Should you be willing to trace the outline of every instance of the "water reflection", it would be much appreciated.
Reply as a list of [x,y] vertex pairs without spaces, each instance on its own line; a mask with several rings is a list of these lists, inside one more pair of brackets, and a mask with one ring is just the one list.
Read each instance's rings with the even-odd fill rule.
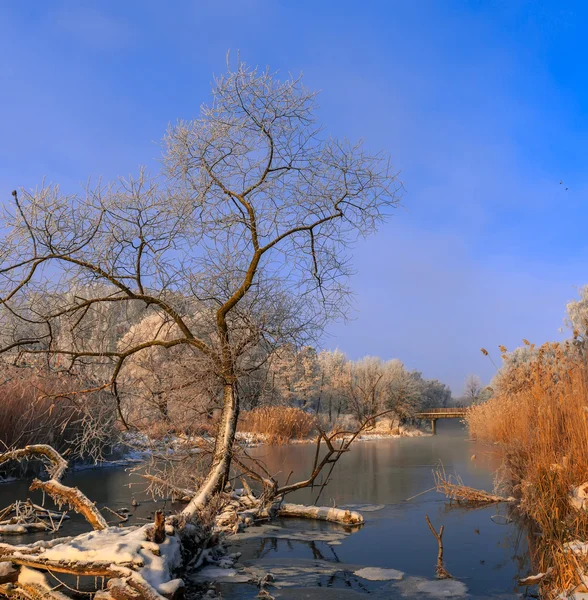
[[[383,505],[382,509],[364,513],[367,522],[361,528],[347,529],[328,523],[291,519],[269,526],[248,529],[246,535],[234,540],[230,551],[242,551],[241,564],[260,573],[276,569],[290,586],[273,594],[278,598],[315,598],[313,590],[321,589],[320,599],[335,598],[363,598],[368,591],[374,599],[400,597],[414,592],[418,598],[435,598],[427,585],[434,577],[437,547],[424,519],[427,514],[437,529],[444,524],[445,566],[475,597],[504,597],[517,591],[518,578],[530,573],[527,538],[514,521],[491,519],[498,514],[508,515],[508,507],[500,505],[486,506],[474,510],[450,507],[441,495],[431,492],[406,500],[433,486],[432,472],[441,462],[447,473],[459,474],[467,485],[493,491],[493,472],[499,467],[499,458],[493,450],[468,439],[466,430],[455,421],[439,421],[438,436],[359,442],[340,460],[324,490],[320,504],[358,504]],[[68,476],[66,484],[78,486],[100,506],[107,505],[116,510],[124,506],[132,509],[131,523],[144,523],[158,507],[170,511],[170,503],[156,502],[141,493],[141,479],[122,468],[79,471]],[[292,471],[291,481],[306,477],[314,455],[313,445],[252,448],[252,454],[264,460],[269,471],[283,483]],[[370,582],[354,575],[353,571],[365,566],[399,570],[405,573],[403,582]],[[15,498],[40,500],[40,496],[28,492],[29,482],[0,485],[0,506],[9,505]],[[254,598],[259,589],[247,584],[221,584],[223,599]],[[313,503],[319,490],[296,491],[287,499],[294,502]],[[88,529],[87,524],[75,514],[64,534],[70,535]],[[130,506],[133,496],[140,502],[137,508]]]
[[[529,571],[527,540],[515,522],[495,523],[491,517],[509,510],[505,505],[484,506],[473,510],[448,505],[444,498],[434,492],[421,495],[409,502],[405,500],[433,486],[432,471],[441,463],[447,472],[460,475],[465,484],[489,491],[493,491],[493,474],[500,464],[498,455],[490,449],[468,439],[466,431],[460,423],[439,421],[438,436],[359,442],[341,459],[323,493],[321,504],[342,506],[361,503],[385,505],[381,511],[363,513],[367,524],[335,546],[322,542],[284,540],[262,535],[258,540],[248,539],[234,543],[234,549],[242,552],[245,560],[286,558],[290,560],[315,559],[346,564],[398,569],[411,578],[433,578],[437,546],[424,520],[427,513],[437,529],[444,524],[445,563],[448,571],[467,585],[470,595],[496,597],[517,592],[517,579]],[[277,475],[282,483],[293,470],[290,480],[305,478],[315,449],[307,445],[254,449],[255,456],[263,459],[269,471]],[[310,537],[328,525],[307,521],[289,520],[283,524],[290,530],[304,531]],[[289,496],[289,502],[314,503],[317,487],[313,490],[300,490]],[[345,574],[333,573],[315,585],[352,585]],[[235,585],[223,592],[223,598],[253,598]],[[360,581],[361,585],[374,586]]]

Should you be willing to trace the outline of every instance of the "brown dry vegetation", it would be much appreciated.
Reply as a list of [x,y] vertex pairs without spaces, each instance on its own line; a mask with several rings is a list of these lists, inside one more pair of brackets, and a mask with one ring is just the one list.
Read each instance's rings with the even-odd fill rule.
[[563,344],[546,344],[537,349],[530,347],[532,360],[509,366],[508,362],[497,379],[494,397],[484,404],[472,407],[467,417],[471,433],[479,439],[500,443],[505,461],[505,476],[503,482],[520,501],[520,508],[534,523],[540,534],[533,544],[533,559],[537,570],[544,572],[550,567],[554,567],[552,578],[542,584],[542,594],[548,598],[555,597],[557,590],[568,590],[581,583],[579,573],[588,569],[578,563],[578,558],[565,551],[565,543],[572,540],[588,540],[588,512],[575,510],[569,503],[569,495],[572,489],[588,480],[588,369],[583,341],[576,340]]
[[35,443],[51,445],[62,452],[72,448],[80,430],[80,413],[75,404],[68,398],[51,398],[46,395],[55,390],[55,382],[27,371],[15,370],[5,369],[5,378],[0,384],[0,442],[2,449]]
[[267,406],[242,413],[239,426],[240,431],[263,435],[268,444],[282,444],[294,439],[304,439],[309,437],[315,430],[317,424],[314,416],[298,408],[279,406]]

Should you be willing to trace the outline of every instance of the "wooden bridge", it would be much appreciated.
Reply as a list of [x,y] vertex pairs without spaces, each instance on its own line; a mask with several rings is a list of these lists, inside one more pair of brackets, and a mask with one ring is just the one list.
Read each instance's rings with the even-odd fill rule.
[[436,433],[436,420],[442,418],[456,418],[463,419],[466,415],[466,408],[452,407],[445,408],[432,408],[414,415],[418,418],[431,420],[432,432],[434,436]]

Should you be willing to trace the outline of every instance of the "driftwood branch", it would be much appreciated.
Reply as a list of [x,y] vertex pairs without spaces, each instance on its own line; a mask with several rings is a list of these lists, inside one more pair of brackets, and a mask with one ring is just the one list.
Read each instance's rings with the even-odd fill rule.
[[358,525],[363,524],[364,520],[362,515],[359,512],[329,507],[309,506],[285,503],[280,506],[277,514],[282,517],[308,518],[312,519],[352,525]]
[[438,552],[436,570],[436,574],[438,579],[447,579],[452,577],[447,571],[444,566],[443,557],[443,545],[442,538],[444,530],[443,524],[440,528],[439,533],[435,530],[428,516],[429,515],[425,515],[426,521],[431,531],[435,537],[437,541],[438,545]]
[[79,489],[66,486],[60,482],[69,464],[55,449],[47,445],[38,444],[28,446],[24,448],[10,451],[0,454],[0,464],[12,460],[35,458],[43,459],[50,477],[49,481],[34,480],[31,485],[30,490],[40,489],[52,497],[58,506],[66,504],[70,506],[77,512],[83,515],[95,530],[107,529],[108,524],[95,505]]
[[[321,487],[321,493],[335,465],[342,455],[349,451],[351,445],[360,434],[371,424],[381,417],[395,411],[390,409],[371,416],[365,419],[357,429],[349,431],[337,431],[327,434],[322,428],[318,427],[315,456],[311,473],[307,479],[279,487],[275,486],[276,490],[274,495],[281,496],[300,489],[313,486],[316,480],[325,467],[329,466],[329,474],[326,480]],[[322,444],[323,442],[326,447],[326,453],[323,458],[319,460]],[[320,497],[320,492],[315,501],[317,503]]]
[[473,504],[486,504],[506,502],[514,502],[517,500],[512,497],[505,497],[496,495],[464,485],[460,478],[456,476],[455,483],[452,479],[452,476],[447,476],[443,469],[438,469],[434,472],[435,486],[437,491],[444,494],[449,499],[460,503]]

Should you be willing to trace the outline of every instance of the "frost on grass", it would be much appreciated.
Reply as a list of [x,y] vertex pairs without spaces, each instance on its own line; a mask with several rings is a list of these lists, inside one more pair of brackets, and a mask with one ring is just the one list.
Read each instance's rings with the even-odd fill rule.
[[402,580],[404,573],[395,569],[372,567],[365,567],[354,572],[354,575],[372,581],[381,581]]

